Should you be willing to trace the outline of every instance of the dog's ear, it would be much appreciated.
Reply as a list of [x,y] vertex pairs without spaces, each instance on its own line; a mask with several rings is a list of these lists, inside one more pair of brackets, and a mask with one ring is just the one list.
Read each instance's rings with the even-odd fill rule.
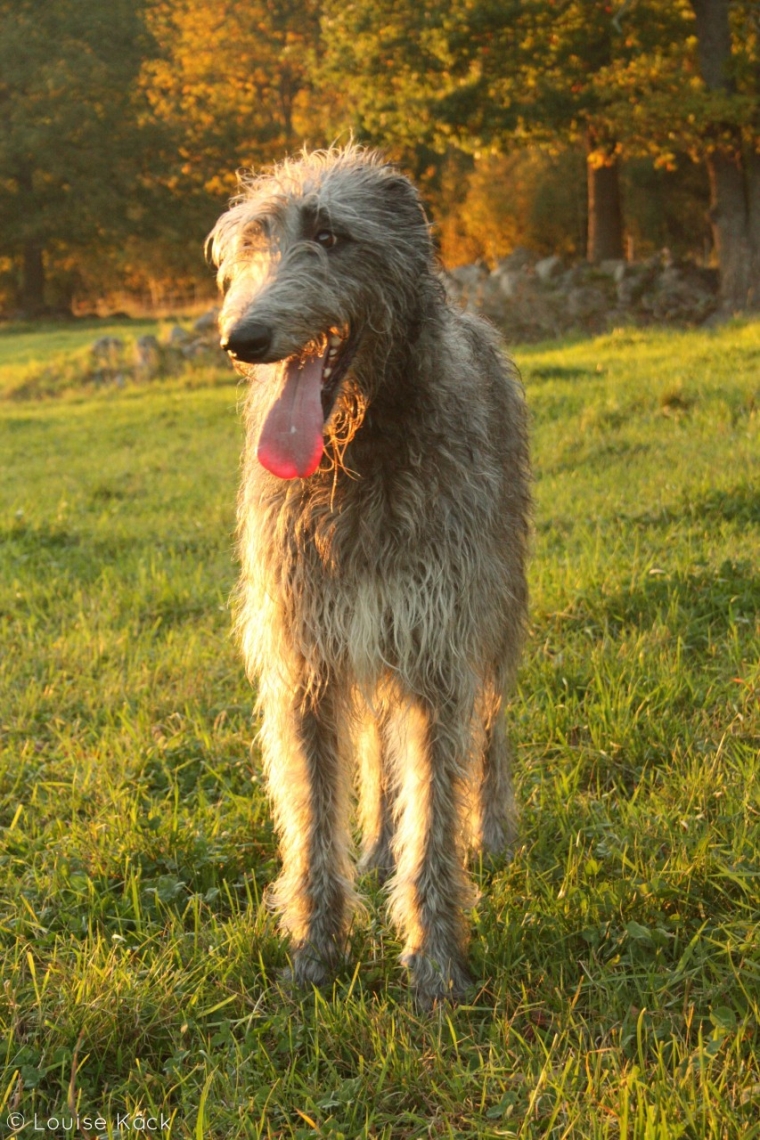
[[387,174],[383,184],[384,192],[390,200],[399,203],[420,202],[420,197],[417,189],[413,182],[392,167],[386,167]]
[[402,219],[403,223],[412,227],[422,226],[428,232],[429,222],[418,190],[412,181],[391,167],[387,167],[388,173],[383,183],[383,189],[387,205],[397,219]]

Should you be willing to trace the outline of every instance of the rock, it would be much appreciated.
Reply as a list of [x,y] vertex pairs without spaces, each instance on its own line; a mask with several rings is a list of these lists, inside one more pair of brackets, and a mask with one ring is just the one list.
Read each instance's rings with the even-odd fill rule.
[[702,322],[702,328],[715,329],[725,324],[732,319],[732,314],[728,311],[717,306],[714,311]]
[[135,344],[135,370],[142,378],[151,379],[160,371],[161,358],[161,352],[158,340],[154,335],[145,335],[138,338]]
[[220,311],[218,307],[214,307],[199,317],[194,323],[193,327],[195,331],[200,333],[213,332],[217,331],[218,316]]
[[505,310],[506,297],[502,291],[499,278],[494,276],[488,276],[481,284],[477,298],[477,308],[488,318],[498,324],[502,322]]
[[594,316],[601,314],[610,307],[606,295],[599,289],[589,285],[575,287],[567,295],[566,302],[568,315],[575,320],[585,321]]
[[188,343],[193,339],[189,332],[179,326],[174,326],[170,331],[168,341],[169,345],[176,348]]
[[718,311],[718,274],[687,261],[675,262],[667,250],[635,263],[612,259],[597,267],[581,261],[565,269],[559,256],[535,260],[526,250],[516,250],[510,257],[500,260],[490,274],[481,263],[459,267],[443,277],[449,298],[471,311],[481,312],[500,327],[510,341],[527,341],[559,336],[578,327],[591,334],[625,324],[641,325],[655,322],[675,324],[701,324]]
[[588,274],[588,266],[584,263],[583,265],[579,264],[573,266],[561,274],[561,277],[558,283],[558,287],[564,291],[566,291],[582,283],[586,278]]
[[489,275],[485,266],[480,263],[476,263],[471,265],[461,266],[455,268],[445,275],[444,281],[448,294],[461,304],[464,308],[470,311],[477,311],[482,307],[483,297],[483,286]]
[[116,363],[124,350],[124,342],[121,337],[108,336],[104,336],[97,339],[91,346],[90,350],[93,357],[97,362],[108,364]]
[[497,268],[491,273],[491,278],[496,284],[502,296],[508,299],[514,298],[517,294],[519,289],[519,285],[524,276],[521,272],[502,268]]
[[623,306],[631,306],[636,304],[653,281],[655,277],[655,273],[652,268],[643,264],[633,265],[627,264],[617,280],[617,295],[618,303]]
[[617,280],[617,274],[627,263],[622,259],[605,259],[598,264],[597,268],[598,272]]
[[537,262],[534,267],[534,271],[540,282],[544,285],[548,284],[561,273],[562,267],[562,260],[558,255],[553,255],[542,259]]
[[525,248],[517,246],[509,255],[498,262],[496,268],[498,270],[503,270],[516,271],[523,270],[532,265],[536,260],[535,255]]
[[487,275],[487,270],[480,262],[456,267],[448,272],[450,277],[460,288],[471,288],[474,286]]
[[210,354],[213,350],[213,345],[201,338],[189,342],[180,346],[180,353],[186,359],[194,359],[198,357]]
[[679,323],[701,323],[713,313],[717,306],[717,296],[707,288],[698,271],[695,272],[686,266],[678,266],[670,262],[657,277],[654,289],[643,300],[655,321]]

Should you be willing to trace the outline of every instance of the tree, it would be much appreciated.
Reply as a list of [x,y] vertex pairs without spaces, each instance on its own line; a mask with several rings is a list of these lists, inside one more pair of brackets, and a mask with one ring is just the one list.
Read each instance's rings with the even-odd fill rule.
[[594,73],[611,63],[620,39],[607,6],[580,0],[454,0],[453,4],[432,0],[359,0],[347,6],[340,0],[327,0],[324,24],[327,62],[334,82],[339,74],[348,88],[359,133],[381,143],[404,141],[408,150],[413,141],[439,147],[453,144],[477,154],[493,149],[506,151],[525,144],[539,144],[554,152],[569,143],[583,143],[587,152],[589,224],[588,257],[593,261],[622,256],[623,234],[619,185],[619,148],[597,111],[598,95],[593,84]]
[[656,54],[681,34],[682,23],[678,0],[621,0],[616,4],[587,0],[522,0],[504,5],[495,0],[463,0],[470,32],[463,40],[466,51],[473,47],[470,83],[477,101],[491,105],[485,123],[491,128],[485,139],[506,149],[526,141],[537,143],[554,152],[559,145],[583,145],[586,155],[588,219],[587,257],[592,262],[623,256],[623,206],[620,187],[620,168],[627,151],[627,134],[622,123],[609,114],[609,86],[642,55]]
[[210,223],[221,199],[236,189],[235,170],[281,157],[284,151],[292,151],[303,139],[303,127],[308,127],[310,71],[319,37],[319,8],[317,0],[248,0],[243,4],[230,0],[154,0],[150,24],[161,50],[160,57],[148,62],[143,72],[143,86],[155,115],[172,131],[176,140],[175,158],[166,181],[175,194],[193,198],[202,217]]
[[51,259],[62,252],[115,240],[118,233],[137,226],[141,210],[139,109],[134,100],[134,81],[145,53],[150,51],[140,0],[113,0],[106,6],[97,0],[0,0],[0,250],[21,264],[20,300],[27,311],[41,311],[45,302],[46,270]]
[[[729,309],[760,308],[760,127],[760,102],[758,88],[760,77],[760,53],[757,48],[760,35],[760,16],[756,8],[752,8],[753,22],[748,21],[749,10],[739,13],[747,35],[734,47],[730,23],[729,0],[691,0],[695,16],[700,70],[707,92],[716,98],[714,106],[718,113],[709,116],[703,128],[706,145],[706,158],[711,190],[711,217],[721,273],[721,291],[724,304]],[[739,61],[742,53],[751,65],[748,77],[753,81],[749,102],[741,98]]]
[[[475,154],[496,150],[503,153],[523,145],[539,146],[555,154],[565,146],[583,146],[586,154],[588,218],[587,255],[592,262],[623,255],[623,213],[620,186],[620,165],[626,155],[647,153],[666,166],[673,160],[674,138],[666,130],[642,143],[640,105],[621,96],[621,76],[651,74],[655,89],[663,69],[673,79],[670,63],[683,57],[685,43],[694,30],[688,0],[620,0],[615,4],[584,0],[361,0],[325,0],[325,63],[332,82],[340,82],[349,97],[358,134],[397,150],[400,139],[407,154],[414,144],[440,148],[453,145]],[[677,103],[667,108],[671,124],[679,118],[689,69],[679,83],[667,88]]]
[[599,98],[593,83],[594,74],[614,59],[620,39],[608,7],[583,0],[460,0],[444,4],[437,0],[358,0],[350,5],[327,0],[325,22],[326,55],[333,81],[339,74],[348,88],[359,133],[381,143],[403,139],[408,148],[413,140],[441,147],[453,144],[475,153],[537,143],[554,152],[571,142],[586,146],[589,215],[588,256],[593,261],[622,256],[623,233],[619,184],[619,147],[598,112]]
[[649,154],[659,166],[672,169],[683,155],[706,165],[710,186],[710,219],[720,272],[722,304],[729,311],[760,306],[760,35],[760,12],[752,0],[667,0],[674,23],[672,34],[634,56],[625,67],[605,70],[598,78],[607,116],[629,153]]
[[[518,101],[520,132],[556,147],[557,141],[581,143],[586,151],[588,225],[587,256],[591,262],[623,258],[623,221],[620,182],[621,148],[602,113],[594,78],[626,52],[627,45],[613,19],[611,6],[579,0],[528,0],[520,6],[520,34],[518,58],[518,83],[511,98]],[[489,86],[494,93],[505,83],[499,72],[507,60],[496,60],[495,75]]]

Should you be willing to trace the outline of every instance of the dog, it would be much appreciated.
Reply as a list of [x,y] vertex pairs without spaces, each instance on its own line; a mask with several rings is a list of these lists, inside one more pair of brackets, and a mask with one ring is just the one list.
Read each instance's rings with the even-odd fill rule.
[[263,758],[283,866],[271,896],[291,945],[292,977],[297,984],[324,984],[344,956],[354,893],[351,826],[352,772],[356,766],[363,847],[360,869],[386,878],[413,990],[421,1006],[461,997],[469,984],[466,910],[473,898],[465,864],[468,845],[503,852],[515,838],[515,814],[504,703],[518,664],[526,624],[530,483],[525,404],[517,371],[504,355],[494,328],[449,303],[437,269],[430,229],[415,185],[376,154],[354,145],[300,155],[259,176],[243,177],[240,193],[208,238],[225,297],[220,315],[221,345],[249,382],[245,409],[246,441],[238,509],[241,572],[235,622],[249,676],[257,682]]

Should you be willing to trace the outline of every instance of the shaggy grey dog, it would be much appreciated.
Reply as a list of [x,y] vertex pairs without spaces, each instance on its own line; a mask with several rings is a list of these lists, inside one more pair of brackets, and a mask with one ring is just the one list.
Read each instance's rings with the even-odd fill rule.
[[448,305],[436,269],[429,228],[414,185],[374,154],[353,147],[303,155],[243,184],[242,194],[218,222],[209,241],[226,295],[220,319],[222,345],[250,381],[246,409],[247,440],[239,505],[240,578],[237,625],[249,674],[258,680],[263,758],[281,845],[282,871],[272,895],[291,943],[293,974],[298,983],[323,983],[345,951],[352,898],[351,771],[357,767],[364,870],[375,868],[390,881],[391,909],[405,940],[404,960],[421,1003],[461,994],[468,983],[465,909],[472,900],[464,864],[469,843],[501,852],[513,839],[515,818],[503,702],[518,663],[526,612],[525,568],[529,505],[526,417],[519,381],[489,325]]

